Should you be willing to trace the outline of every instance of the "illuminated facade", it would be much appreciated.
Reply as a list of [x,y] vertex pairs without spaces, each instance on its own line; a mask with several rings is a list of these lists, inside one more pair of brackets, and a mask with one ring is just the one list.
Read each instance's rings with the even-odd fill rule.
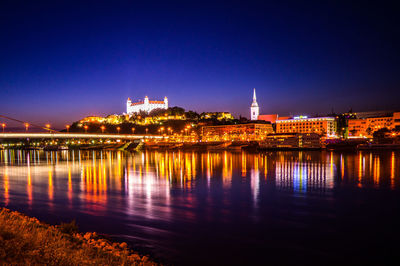
[[148,97],[146,96],[143,101],[135,102],[133,103],[129,97],[127,100],[127,114],[131,114],[141,112],[139,111],[150,112],[155,109],[168,109],[168,98],[164,96],[164,101],[150,101]]
[[230,120],[234,119],[234,118],[231,113],[227,112],[205,112],[207,113],[202,113],[201,116],[202,119],[208,119],[215,118],[219,120],[223,120],[225,119]]
[[89,116],[87,117],[86,117],[81,120],[80,119],[80,123],[94,122],[101,123],[105,121],[105,118],[104,117],[94,116]]
[[335,118],[331,117],[323,117],[309,118],[305,116],[299,116],[292,119],[282,120],[276,120],[276,133],[315,133],[327,137],[332,137],[336,136],[336,123]]
[[400,127],[400,112],[382,113],[384,112],[365,112],[363,113],[356,113],[357,119],[352,119],[348,120],[349,134],[350,137],[371,137],[374,132],[380,129],[385,128],[391,130],[396,127]]
[[321,148],[320,137],[318,134],[314,133],[280,133],[276,134],[271,134],[266,137],[264,141],[260,143],[260,148]]
[[278,114],[267,114],[263,115],[260,115],[258,116],[258,120],[261,120],[266,121],[271,123],[275,123],[279,116]]
[[258,104],[256,100],[256,92],[254,87],[253,94],[253,101],[250,108],[251,110],[251,120],[258,120],[259,112],[259,108]]
[[226,125],[216,126],[204,126],[202,129],[202,141],[244,141],[263,140],[269,134],[273,133],[273,129],[271,124],[266,124],[251,123],[247,124]]

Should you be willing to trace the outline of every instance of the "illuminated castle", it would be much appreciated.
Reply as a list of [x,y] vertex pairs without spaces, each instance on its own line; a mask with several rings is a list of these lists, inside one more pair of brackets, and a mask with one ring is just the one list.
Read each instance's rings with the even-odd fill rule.
[[251,120],[258,120],[259,112],[259,108],[258,104],[256,100],[256,92],[254,87],[253,96],[253,101],[250,108],[251,110]]
[[137,113],[141,111],[149,112],[155,109],[168,109],[168,101],[167,97],[164,97],[164,101],[150,101],[148,97],[146,96],[143,101],[135,102],[133,103],[129,97],[127,100],[127,114]]

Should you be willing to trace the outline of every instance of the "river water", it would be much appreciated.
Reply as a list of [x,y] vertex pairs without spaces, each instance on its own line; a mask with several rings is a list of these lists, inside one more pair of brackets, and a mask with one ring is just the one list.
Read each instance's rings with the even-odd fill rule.
[[220,152],[216,153],[186,152],[146,152],[134,153],[114,151],[66,151],[58,152],[2,150],[0,154],[0,205],[23,212],[52,224],[76,220],[81,231],[96,231],[128,243],[131,247],[164,263],[182,265],[220,265],[277,264],[281,265],[374,264],[387,264],[398,257],[400,232],[400,153],[391,151],[342,153],[318,151],[247,153]]

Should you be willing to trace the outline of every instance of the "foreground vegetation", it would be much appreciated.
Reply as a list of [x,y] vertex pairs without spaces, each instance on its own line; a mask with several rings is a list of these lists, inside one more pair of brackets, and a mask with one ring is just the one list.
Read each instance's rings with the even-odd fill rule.
[[82,234],[77,232],[77,228],[74,223],[52,226],[40,222],[35,218],[29,217],[17,212],[11,211],[5,208],[0,208],[0,264],[25,265],[32,265],[38,264],[45,265],[156,265],[156,263],[150,261],[148,257],[136,254],[129,250],[126,243],[113,243],[100,237],[95,233],[88,233]]

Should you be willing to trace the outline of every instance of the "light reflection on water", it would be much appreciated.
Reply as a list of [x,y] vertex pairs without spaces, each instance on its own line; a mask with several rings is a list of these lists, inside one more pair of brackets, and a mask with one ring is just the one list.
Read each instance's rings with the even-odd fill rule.
[[[85,230],[96,230],[117,236],[123,240],[132,240],[142,246],[146,252],[152,252],[160,258],[168,261],[189,263],[194,255],[184,250],[186,245],[183,232],[195,235],[192,229],[197,231],[193,241],[202,241],[201,227],[209,228],[211,224],[222,225],[226,235],[221,236],[221,243],[228,237],[242,236],[235,228],[240,225],[253,223],[262,226],[270,223],[279,228],[293,219],[293,215],[309,226],[313,224],[300,211],[312,216],[320,215],[321,209],[314,213],[315,206],[334,200],[341,200],[335,193],[341,189],[353,191],[366,189],[396,191],[399,187],[399,152],[367,152],[349,153],[317,152],[270,152],[266,153],[194,152],[152,152],[130,153],[118,151],[66,151],[58,152],[2,150],[0,154],[0,183],[1,205],[27,212],[49,221],[77,219]],[[308,199],[319,198],[317,203],[290,201],[301,198]],[[200,253],[209,249],[196,246]],[[281,217],[283,211],[295,213]],[[333,211],[320,219],[332,216]],[[252,245],[263,247],[264,242]],[[221,258],[225,252],[219,252]],[[212,234],[219,234],[211,229]]]

